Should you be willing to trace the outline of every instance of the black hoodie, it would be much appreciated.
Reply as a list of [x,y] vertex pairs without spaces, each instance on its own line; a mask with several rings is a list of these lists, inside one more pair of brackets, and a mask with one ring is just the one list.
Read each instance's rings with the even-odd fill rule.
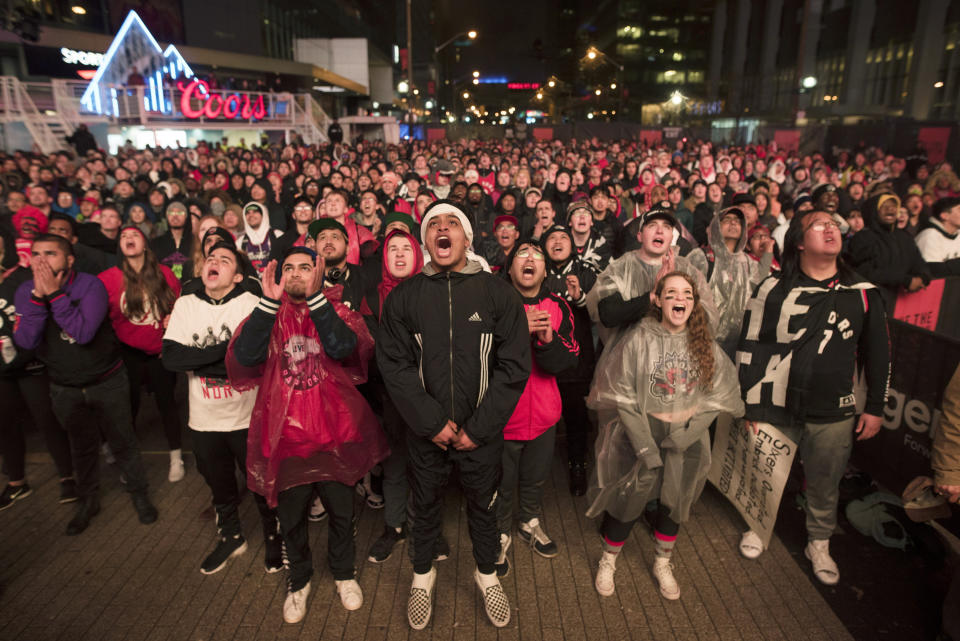
[[896,228],[896,222],[885,226],[878,221],[877,213],[880,203],[889,198],[897,198],[892,194],[878,194],[865,202],[861,211],[865,227],[850,239],[845,255],[847,262],[858,273],[878,286],[883,296],[888,314],[892,316],[899,289],[908,287],[914,277],[920,277],[925,285],[931,281],[931,273],[914,240],[906,231]]

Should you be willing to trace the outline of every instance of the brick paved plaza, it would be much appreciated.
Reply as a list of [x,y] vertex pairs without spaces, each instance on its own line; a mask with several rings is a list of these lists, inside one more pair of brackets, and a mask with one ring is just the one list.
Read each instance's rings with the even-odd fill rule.
[[405,607],[412,569],[405,550],[379,566],[365,561],[368,548],[382,530],[382,514],[366,507],[362,515],[357,546],[358,572],[365,600],[362,610],[348,614],[341,606],[325,562],[326,522],[311,524],[315,569],[308,613],[301,625],[283,624],[281,613],[285,592],[285,574],[266,575],[262,568],[263,544],[255,508],[248,495],[241,508],[250,550],[220,573],[204,577],[197,567],[212,545],[215,531],[209,491],[188,455],[188,475],[179,484],[168,483],[166,452],[144,454],[160,519],[154,526],[140,525],[114,470],[103,464],[102,511],[85,534],[72,538],[62,534],[74,508],[57,504],[58,486],[54,469],[46,454],[30,454],[27,473],[35,493],[0,514],[0,640],[96,640],[396,639],[647,640],[784,640],[852,638],[815,588],[805,560],[794,558],[777,538],[760,561],[746,561],[736,552],[740,523],[735,511],[709,486],[680,535],[675,559],[682,597],[676,603],[661,599],[652,577],[653,543],[646,528],[636,528],[618,563],[616,596],[601,599],[593,587],[594,570],[601,552],[595,523],[584,517],[584,499],[571,498],[566,487],[566,472],[558,455],[545,495],[545,527],[560,545],[560,556],[544,560],[516,542],[511,550],[512,569],[504,584],[514,610],[510,626],[497,632],[484,615],[472,577],[473,564],[463,502],[455,488],[448,493],[445,532],[453,548],[451,559],[440,563],[434,618],[425,632],[412,632],[407,624]]

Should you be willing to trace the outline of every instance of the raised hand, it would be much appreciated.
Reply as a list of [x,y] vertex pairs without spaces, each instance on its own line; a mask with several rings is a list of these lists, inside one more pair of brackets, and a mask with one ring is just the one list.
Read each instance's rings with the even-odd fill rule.
[[578,277],[571,274],[566,277],[566,281],[567,291],[572,300],[577,301],[582,294]]
[[285,285],[285,276],[282,277],[280,283],[277,283],[275,277],[278,265],[276,260],[271,260],[266,267],[261,279],[262,290],[265,297],[276,300],[280,299],[283,293]]
[[306,294],[307,299],[311,297],[323,288],[325,275],[325,260],[322,256],[317,255],[314,265],[313,278],[307,283]]

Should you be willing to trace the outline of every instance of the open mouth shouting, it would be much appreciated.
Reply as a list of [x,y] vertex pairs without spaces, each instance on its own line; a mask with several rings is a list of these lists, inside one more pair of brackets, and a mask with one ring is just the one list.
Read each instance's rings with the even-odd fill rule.
[[439,257],[446,258],[451,255],[452,245],[451,238],[446,234],[439,234],[436,239],[436,246]]
[[664,311],[672,323],[676,325],[682,325],[688,318],[690,311],[690,303],[685,301],[671,301],[665,306]]

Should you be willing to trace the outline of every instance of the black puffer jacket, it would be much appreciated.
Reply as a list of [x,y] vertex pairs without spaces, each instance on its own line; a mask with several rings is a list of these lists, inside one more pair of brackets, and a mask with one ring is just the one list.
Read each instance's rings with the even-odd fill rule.
[[879,222],[877,214],[881,201],[895,196],[891,194],[880,194],[865,201],[861,212],[865,227],[850,239],[845,258],[854,270],[880,288],[888,314],[892,316],[899,289],[908,287],[913,277],[920,277],[926,285],[931,281],[931,273],[914,240],[907,232],[893,225],[884,225]]
[[429,263],[421,273],[399,284],[385,299],[376,351],[378,366],[391,398],[410,429],[427,443],[451,420],[480,447],[501,443],[504,429],[522,393],[531,369],[530,339],[524,307],[518,293],[502,279],[481,270],[478,262],[470,261],[463,272],[437,272]]

